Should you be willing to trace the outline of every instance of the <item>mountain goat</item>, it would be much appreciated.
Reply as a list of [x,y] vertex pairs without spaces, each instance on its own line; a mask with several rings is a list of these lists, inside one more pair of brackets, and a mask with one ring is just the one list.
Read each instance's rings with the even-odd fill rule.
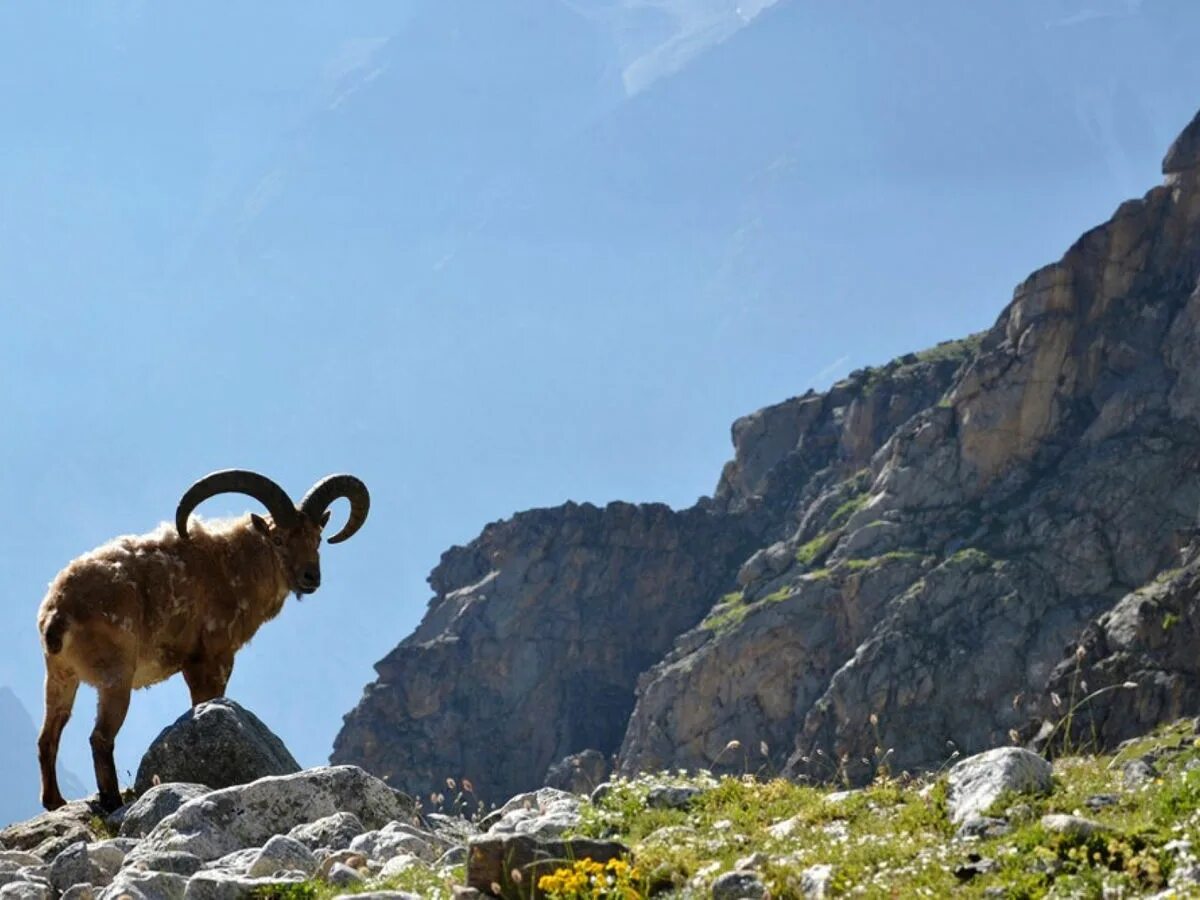
[[[115,737],[125,719],[132,689],[149,686],[182,671],[194,705],[224,694],[236,651],[248,642],[262,624],[278,615],[288,594],[310,594],[320,586],[319,546],[331,503],[342,497],[350,501],[349,519],[329,543],[339,543],[354,534],[366,520],[370,500],[364,482],[347,474],[323,478],[296,505],[279,485],[258,473],[227,469],[202,478],[187,490],[177,506],[174,529],[165,524],[150,534],[118,538],[72,561],[53,580],[39,610],[38,623],[46,666],[44,722],[38,740],[42,805],[49,810],[63,805],[55,768],[60,738],[71,713],[80,681],[97,687],[98,715],[90,739],[101,806],[111,810],[121,805],[114,756]],[[189,523],[189,515],[204,500],[227,491],[245,494],[263,503],[270,517],[248,514],[232,519]]]

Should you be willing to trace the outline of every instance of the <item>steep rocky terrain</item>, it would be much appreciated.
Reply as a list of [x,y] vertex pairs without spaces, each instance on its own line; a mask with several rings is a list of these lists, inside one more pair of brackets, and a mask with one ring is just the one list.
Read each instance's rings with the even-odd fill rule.
[[[334,761],[360,763],[408,790],[427,791],[448,775],[468,775],[486,797],[534,787],[557,758],[587,748],[619,752],[620,770],[743,767],[745,753],[728,753],[731,740],[753,749],[762,765],[796,776],[863,782],[885,764],[892,770],[937,767],[952,756],[1006,743],[1045,711],[1047,681],[1086,625],[1179,564],[1200,499],[1200,116],[1179,137],[1164,161],[1165,182],[1080,238],[1061,260],[1029,276],[988,332],[854,374],[824,394],[808,394],[752,414],[734,424],[735,457],[722,474],[715,496],[684,512],[621,505],[534,511],[488,527],[475,543],[448,552],[430,579],[436,594],[423,624],[387,658],[336,742]],[[1090,626],[1085,641],[1090,666],[1132,635],[1104,631],[1112,616]],[[1141,710],[1142,723],[1193,710],[1192,693],[1163,687],[1170,698]]]

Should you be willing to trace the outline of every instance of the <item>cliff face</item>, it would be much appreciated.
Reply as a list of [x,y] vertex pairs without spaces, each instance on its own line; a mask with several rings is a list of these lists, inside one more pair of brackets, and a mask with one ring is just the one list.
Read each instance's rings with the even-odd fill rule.
[[377,666],[380,675],[339,736],[334,761],[359,762],[413,791],[465,774],[493,797],[537,785],[547,766],[570,751],[619,748],[621,770],[673,767],[743,768],[750,750],[761,764],[802,777],[868,779],[885,759],[891,770],[937,766],[950,756],[1006,743],[1040,714],[1047,679],[1088,622],[1177,563],[1200,500],[1200,116],[1175,143],[1163,164],[1167,183],[1120,207],[1110,221],[1084,235],[1059,262],[1031,275],[988,332],[854,374],[824,394],[810,393],[747,416],[733,425],[735,459],[726,466],[713,499],[679,514],[660,507],[567,507],[524,514],[490,527],[472,545],[448,552],[430,580],[437,594],[420,629]]
[[541,783],[548,767],[571,752],[592,748],[610,755],[619,744],[632,709],[635,678],[664,654],[676,636],[697,623],[731,580],[738,563],[753,546],[737,520],[696,509],[676,513],[664,506],[615,503],[602,509],[586,504],[530,511],[488,526],[472,544],[447,551],[429,579],[436,594],[418,630],[375,666],[380,676],[347,719],[334,747],[333,761],[359,764],[388,779],[393,786],[420,794],[466,776],[482,799],[498,802]]

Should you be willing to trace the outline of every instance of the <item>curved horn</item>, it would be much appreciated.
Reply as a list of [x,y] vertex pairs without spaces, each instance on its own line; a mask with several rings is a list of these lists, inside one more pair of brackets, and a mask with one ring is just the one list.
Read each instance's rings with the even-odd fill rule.
[[370,501],[368,490],[361,480],[351,475],[341,474],[327,476],[312,487],[297,506],[300,512],[319,524],[321,516],[336,499],[345,498],[350,501],[351,507],[349,518],[339,533],[328,539],[328,544],[338,543],[347,539],[360,529],[367,517]]
[[261,502],[277,523],[284,524],[295,521],[297,510],[287,493],[276,483],[262,475],[248,470],[229,469],[214,472],[200,479],[187,490],[179,502],[176,513],[176,527],[180,537],[187,538],[187,521],[190,514],[201,502],[217,494],[233,492],[245,494]]

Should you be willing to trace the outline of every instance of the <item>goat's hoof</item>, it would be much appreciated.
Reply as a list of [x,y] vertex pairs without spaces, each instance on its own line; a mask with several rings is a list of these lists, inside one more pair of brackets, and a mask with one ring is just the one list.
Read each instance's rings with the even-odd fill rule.
[[64,806],[66,802],[61,795],[48,796],[50,797],[43,796],[41,800],[42,806],[48,811],[52,811]]
[[98,801],[101,808],[106,812],[111,813],[125,804],[119,793],[109,795],[101,793]]

